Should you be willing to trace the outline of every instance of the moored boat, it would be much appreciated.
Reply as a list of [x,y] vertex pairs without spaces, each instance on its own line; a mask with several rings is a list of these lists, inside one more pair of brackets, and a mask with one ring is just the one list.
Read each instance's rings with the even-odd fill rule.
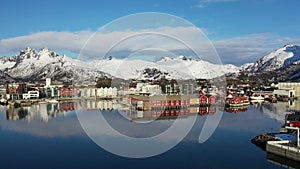
[[248,106],[250,104],[248,99],[249,98],[245,96],[229,95],[226,98],[226,106],[229,107],[237,107]]
[[2,98],[0,101],[0,105],[7,105],[8,103],[6,99]]
[[253,100],[264,100],[264,98],[261,94],[255,93],[254,94],[253,93],[251,97],[250,95],[250,99]]
[[57,100],[53,99],[49,100],[44,100],[48,103],[53,104],[57,104],[59,102]]

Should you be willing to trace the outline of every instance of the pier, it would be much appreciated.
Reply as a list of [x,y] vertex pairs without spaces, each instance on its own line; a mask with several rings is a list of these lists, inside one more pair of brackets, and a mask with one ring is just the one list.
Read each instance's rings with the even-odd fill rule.
[[300,128],[296,127],[285,126],[285,129],[292,130],[296,131],[296,140],[295,142],[290,140],[271,141],[268,141],[266,147],[266,151],[270,153],[294,160],[299,161],[300,161],[300,148],[299,129]]
[[284,141],[268,141],[266,147],[266,151],[270,153],[284,157],[290,159],[298,161],[300,161],[300,149],[299,147],[295,145],[290,143],[290,141],[286,140],[282,140]]

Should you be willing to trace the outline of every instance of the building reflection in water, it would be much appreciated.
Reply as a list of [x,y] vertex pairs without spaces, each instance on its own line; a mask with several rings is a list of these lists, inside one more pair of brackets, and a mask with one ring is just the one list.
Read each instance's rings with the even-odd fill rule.
[[83,101],[73,102],[60,102],[56,104],[34,104],[30,106],[26,107],[19,107],[17,108],[13,107],[9,107],[6,111],[6,116],[7,120],[14,120],[25,119],[29,121],[33,120],[37,120],[39,119],[43,121],[43,122],[47,122],[51,119],[55,118],[57,115],[61,114],[65,116],[66,116],[71,112],[77,111],[79,107],[81,107],[87,110],[115,110],[119,108],[120,107],[116,102],[115,100],[81,100]]
[[129,110],[125,110],[127,118],[128,117],[134,121],[139,121],[158,120],[164,120],[180,118],[186,118],[191,115],[201,115],[199,116],[213,115],[216,113],[217,107],[215,106],[211,106],[209,107],[185,107],[174,109],[165,109],[167,108],[161,109],[157,109],[145,110],[143,111],[132,108]]
[[239,107],[226,107],[224,110],[224,112],[232,113],[237,114],[235,113],[246,112],[247,111],[249,106],[243,106]]
[[82,100],[84,101],[72,102],[60,102],[57,104],[34,104],[28,107],[24,107],[14,108],[11,107],[6,110],[6,116],[7,120],[14,120],[25,119],[29,121],[34,120],[40,120],[44,122],[47,122],[52,119],[59,115],[67,116],[70,112],[74,112],[80,107],[87,110],[123,110],[126,114],[131,120],[151,120],[158,119],[156,120],[170,119],[174,119],[178,117],[183,118],[188,116],[197,114],[201,116],[214,115],[216,112],[217,106],[203,107],[184,107],[176,109],[154,109],[146,111],[140,111],[136,110],[133,106],[127,106],[123,107],[115,100]]
[[300,168],[300,163],[299,161],[295,161],[290,159],[279,156],[269,153],[267,153],[267,161],[269,162],[285,168]]
[[54,104],[34,104],[30,106],[26,107],[19,107],[17,108],[11,107],[6,110],[6,116],[7,120],[16,120],[25,119],[29,121],[33,120],[37,120],[39,119],[44,122],[48,122],[51,119],[55,118],[57,114],[63,114],[65,117],[69,113],[77,109],[78,107],[78,103],[76,102],[60,102],[62,103]]
[[261,102],[253,105],[255,108],[272,118],[283,123],[285,122],[285,115],[290,112],[300,110],[300,100],[295,100],[293,101],[282,102],[272,103],[270,104],[265,102]]
[[84,101],[80,102],[80,106],[85,109],[88,110],[115,110],[119,108],[118,103],[117,105],[117,100],[82,100]]
[[[276,120],[280,122],[284,125],[286,116],[286,114],[289,114],[291,112],[300,110],[300,100],[290,100],[286,102],[279,102],[270,104],[265,102],[262,102],[252,105],[256,108],[271,118]],[[285,168],[300,168],[300,162],[296,161],[283,157],[279,156],[269,153],[267,153],[267,157],[266,157],[268,162],[272,163]]]

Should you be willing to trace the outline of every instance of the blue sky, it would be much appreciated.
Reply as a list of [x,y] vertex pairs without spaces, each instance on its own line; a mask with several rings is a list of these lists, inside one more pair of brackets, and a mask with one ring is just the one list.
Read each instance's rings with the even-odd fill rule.
[[[296,0],[199,0],[140,0],[136,1],[114,0],[108,0],[98,1],[94,0],[76,1],[72,2],[59,0],[47,1],[30,0],[26,1],[10,0],[3,0],[0,7],[1,11],[0,20],[1,24],[0,33],[0,56],[18,53],[18,51],[28,46],[35,48],[40,48],[39,44],[46,46],[53,50],[58,51],[71,52],[76,54],[79,50],[66,46],[60,48],[53,44],[49,38],[38,39],[33,43],[32,36],[30,42],[25,39],[35,34],[35,38],[46,32],[48,36],[51,31],[54,37],[58,33],[63,37],[62,33],[69,34],[76,34],[84,32],[94,32],[100,27],[120,17],[134,13],[147,12],[160,12],[167,13],[181,17],[187,20],[196,26],[203,29],[216,48],[223,62],[238,65],[248,62],[252,62],[271,51],[288,43],[300,45],[300,13],[299,11],[300,1]],[[19,37],[22,37],[24,43],[21,43]]]

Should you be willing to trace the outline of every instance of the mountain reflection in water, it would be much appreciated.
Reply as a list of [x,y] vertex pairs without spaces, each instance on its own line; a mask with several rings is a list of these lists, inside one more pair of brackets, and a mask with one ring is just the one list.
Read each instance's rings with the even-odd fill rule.
[[[258,103],[244,108],[234,108],[224,110],[223,116],[217,129],[210,139],[202,145],[198,143],[199,134],[206,117],[213,116],[221,109],[217,107],[190,107],[186,109],[172,110],[164,110],[137,111],[121,105],[114,101],[99,101],[91,100],[82,102],[62,102],[58,104],[43,104],[31,105],[30,107],[16,108],[0,107],[0,132],[1,138],[0,142],[7,146],[0,147],[3,151],[5,147],[11,148],[6,152],[5,161],[12,157],[20,159],[25,156],[29,156],[42,157],[38,160],[45,162],[44,158],[52,155],[60,158],[54,158],[54,163],[46,163],[51,168],[58,168],[59,160],[70,155],[73,159],[69,162],[65,162],[61,168],[67,168],[72,165],[75,168],[83,168],[75,165],[79,160],[84,166],[111,168],[139,168],[142,166],[149,166],[145,168],[155,168],[154,164],[164,159],[177,159],[171,162],[166,162],[160,165],[164,166],[185,168],[187,166],[180,162],[179,158],[190,164],[190,168],[282,168],[278,163],[286,160],[276,158],[276,163],[268,161],[265,154],[266,153],[251,144],[250,139],[264,132],[278,132],[280,126],[284,124],[284,115],[287,110],[300,110],[299,101],[291,102],[280,102],[273,104]],[[81,126],[77,118],[76,111],[81,108],[85,108],[87,114],[92,111],[96,111],[105,115],[121,132],[134,137],[140,137],[151,136],[160,133],[171,125],[175,119],[183,120],[189,123],[189,116],[197,116],[197,120],[193,128],[186,138],[180,144],[170,151],[156,157],[142,160],[142,161],[117,157],[106,152],[94,144],[87,136]],[[17,142],[10,141],[15,138],[22,139],[21,143],[32,151],[22,150],[26,148],[13,148]],[[33,163],[26,163],[25,168],[39,168]],[[11,167],[12,163],[1,166],[4,168],[21,168],[19,167]],[[128,160],[136,164],[121,165],[121,163],[127,164]],[[40,148],[45,151],[48,150],[46,154],[39,151]],[[132,130],[126,130],[126,125],[130,126]],[[139,124],[144,121],[152,121],[149,123]],[[29,140],[36,140],[33,145]],[[151,122],[155,127],[150,127]],[[9,155],[8,151],[15,155]],[[35,146],[41,147],[36,150]],[[46,148],[42,148],[46,143]],[[104,133],[102,137],[106,137]]]

